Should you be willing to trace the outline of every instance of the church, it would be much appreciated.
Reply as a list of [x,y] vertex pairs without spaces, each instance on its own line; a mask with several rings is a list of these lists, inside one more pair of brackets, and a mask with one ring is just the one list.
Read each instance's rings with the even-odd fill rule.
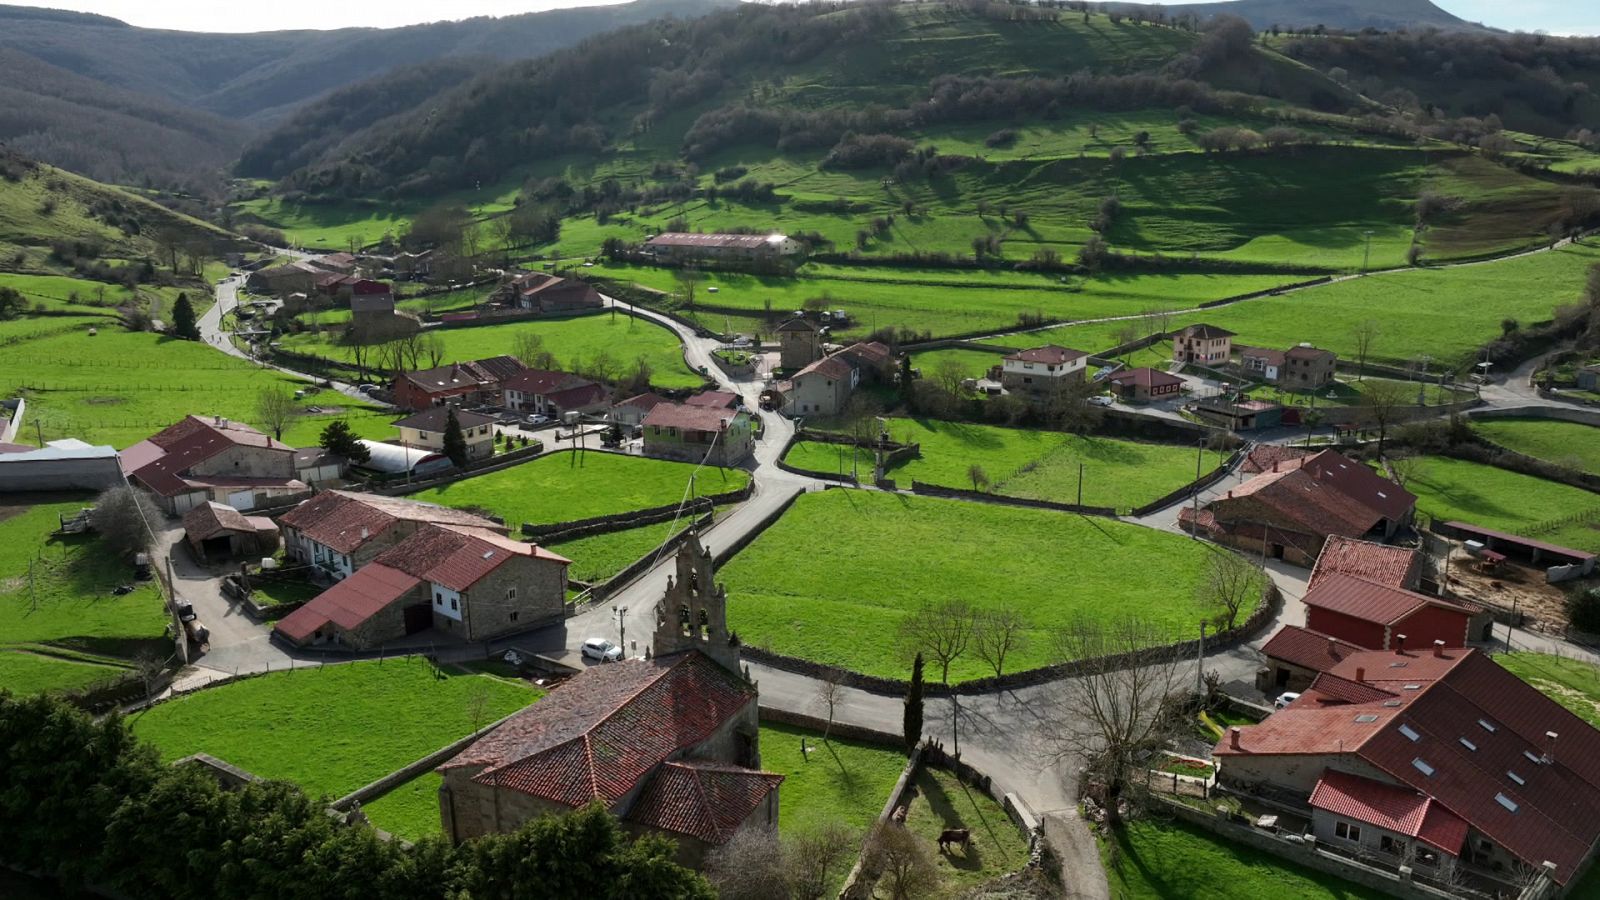
[[713,558],[692,532],[677,552],[676,571],[655,611],[655,628],[648,657],[590,667],[475,742],[438,769],[444,780],[439,795],[443,831],[455,841],[511,830],[540,815],[564,813],[598,800],[633,833],[660,833],[678,842],[678,862],[698,867],[708,852],[725,843],[743,827],[777,830],[779,775],[760,770],[757,687],[741,672],[738,645],[726,626],[726,591],[714,581]]

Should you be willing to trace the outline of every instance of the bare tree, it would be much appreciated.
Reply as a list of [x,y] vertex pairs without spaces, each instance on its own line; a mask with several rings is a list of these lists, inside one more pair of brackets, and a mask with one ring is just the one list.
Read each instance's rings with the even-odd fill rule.
[[967,475],[972,485],[973,491],[977,492],[981,491],[989,486],[990,481],[983,467],[978,464],[974,463],[969,466],[967,471]]
[[123,558],[149,549],[154,540],[152,529],[163,521],[164,516],[149,495],[129,486],[125,485],[108,489],[97,497],[90,519],[90,525],[99,535],[104,548],[117,558]]
[[517,235],[517,228],[511,215],[507,214],[490,220],[487,224],[489,230],[502,252],[502,262],[503,266],[509,267]]
[[724,844],[711,853],[707,861],[705,873],[721,900],[764,900],[789,897],[788,869],[775,833],[757,828],[742,828]]
[[795,900],[822,900],[850,864],[860,840],[859,835],[840,821],[826,821],[793,833],[784,844],[784,856],[791,896]]
[[824,674],[816,691],[816,697],[827,709],[827,724],[824,734],[824,741],[828,740],[835,717],[837,704],[844,698],[844,687],[839,673],[833,669],[828,669]]
[[964,396],[963,382],[967,376],[965,367],[955,359],[945,358],[936,363],[934,370],[934,380],[945,394],[952,399],[959,399]]
[[975,616],[972,607],[963,600],[953,599],[940,602],[924,602],[918,610],[902,622],[901,631],[909,651],[922,653],[940,666],[942,683],[948,686],[948,674],[950,666],[965,653],[971,641]]
[[146,702],[152,700],[155,686],[166,667],[167,660],[147,650],[139,653],[134,659],[134,671],[144,687]]
[[1197,597],[1203,604],[1216,606],[1221,610],[1215,620],[1220,629],[1225,630],[1235,627],[1239,612],[1259,595],[1260,582],[1257,570],[1241,556],[1228,550],[1215,549],[1208,562],[1205,577],[1196,587]]
[[903,826],[893,822],[882,822],[875,828],[866,848],[867,865],[869,869],[880,873],[879,886],[886,890],[891,900],[909,900],[926,896],[937,887],[939,876],[927,844]]
[[526,365],[533,365],[533,361],[538,357],[543,349],[543,339],[538,333],[527,331],[516,333],[513,339],[511,355]]
[[441,336],[436,333],[430,333],[421,338],[420,343],[421,352],[425,354],[428,360],[429,368],[435,368],[441,365],[446,351],[445,345]]
[[981,612],[976,618],[972,641],[975,653],[991,667],[997,677],[1003,674],[1004,666],[1007,656],[1024,648],[1027,643],[1027,621],[1014,606],[1004,605]]
[[[1103,785],[1108,824],[1121,825],[1120,804],[1138,788],[1137,774],[1145,756],[1161,748],[1182,722],[1174,701],[1182,683],[1182,656],[1172,651],[1150,650],[1171,644],[1171,634],[1138,617],[1128,616],[1105,623],[1080,616],[1055,635],[1056,652],[1061,660],[1078,660],[1085,664],[1083,675],[1061,680],[1047,702],[1056,705],[1039,717],[1048,751],[1058,760],[1075,759],[1086,765],[1093,779]],[[1143,652],[1136,664],[1127,664],[1126,655]]]
[[692,310],[694,301],[696,287],[702,279],[701,272],[691,267],[685,267],[677,270],[676,279],[682,289],[686,308]]
[[1407,386],[1398,382],[1378,381],[1373,384],[1365,386],[1360,399],[1360,407],[1365,410],[1371,423],[1379,429],[1379,453],[1383,453],[1388,429],[1399,417],[1400,410],[1409,405],[1410,392]]
[[1099,425],[1104,416],[1104,408],[1087,402],[1089,397],[1099,392],[1099,385],[1084,379],[1064,379],[1065,383],[1054,388],[1047,398],[1043,415],[1048,423],[1061,430],[1078,434],[1086,434]]
[[262,387],[257,395],[255,411],[260,424],[273,433],[274,438],[281,440],[283,432],[296,413],[295,399],[292,391],[286,386],[275,384]]
[[1358,372],[1358,381],[1364,377],[1364,368],[1366,359],[1380,331],[1378,323],[1372,319],[1366,319],[1357,324],[1354,329],[1353,334],[1357,350]]
[[1396,483],[1402,487],[1406,487],[1420,472],[1422,465],[1420,457],[1413,455],[1387,458],[1388,467]]
[[468,687],[464,701],[465,707],[472,725],[471,732],[476,733],[483,725],[488,712],[490,696],[489,685],[486,679],[474,679],[473,683]]

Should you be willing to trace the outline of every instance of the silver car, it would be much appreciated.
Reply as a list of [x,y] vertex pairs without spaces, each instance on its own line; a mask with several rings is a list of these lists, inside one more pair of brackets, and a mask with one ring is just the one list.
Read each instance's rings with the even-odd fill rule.
[[620,660],[624,654],[622,648],[602,638],[591,638],[584,641],[581,650],[582,656],[603,662],[614,662]]

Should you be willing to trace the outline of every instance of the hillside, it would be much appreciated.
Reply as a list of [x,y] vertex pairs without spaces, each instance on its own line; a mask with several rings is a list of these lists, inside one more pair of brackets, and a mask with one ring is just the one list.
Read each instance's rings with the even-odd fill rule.
[[[1465,20],[1442,9],[1429,0],[1223,0],[1219,2],[1185,4],[1174,7],[1142,7],[1146,10],[1158,10],[1170,16],[1194,16],[1203,21],[1218,16],[1236,16],[1247,21],[1259,31],[1276,27],[1286,29],[1308,29],[1320,26],[1329,30],[1356,32],[1366,29],[1389,31],[1431,28],[1450,31],[1488,31],[1483,26]],[[1106,10],[1130,11],[1141,7],[1131,3],[1094,4]]]

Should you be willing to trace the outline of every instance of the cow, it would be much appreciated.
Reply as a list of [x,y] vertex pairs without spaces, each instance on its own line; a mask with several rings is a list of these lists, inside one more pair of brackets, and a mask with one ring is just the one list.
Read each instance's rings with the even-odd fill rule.
[[942,831],[937,842],[941,853],[949,852],[949,845],[960,845],[964,851],[970,849],[971,841],[970,829],[964,828],[960,829],[946,829]]

